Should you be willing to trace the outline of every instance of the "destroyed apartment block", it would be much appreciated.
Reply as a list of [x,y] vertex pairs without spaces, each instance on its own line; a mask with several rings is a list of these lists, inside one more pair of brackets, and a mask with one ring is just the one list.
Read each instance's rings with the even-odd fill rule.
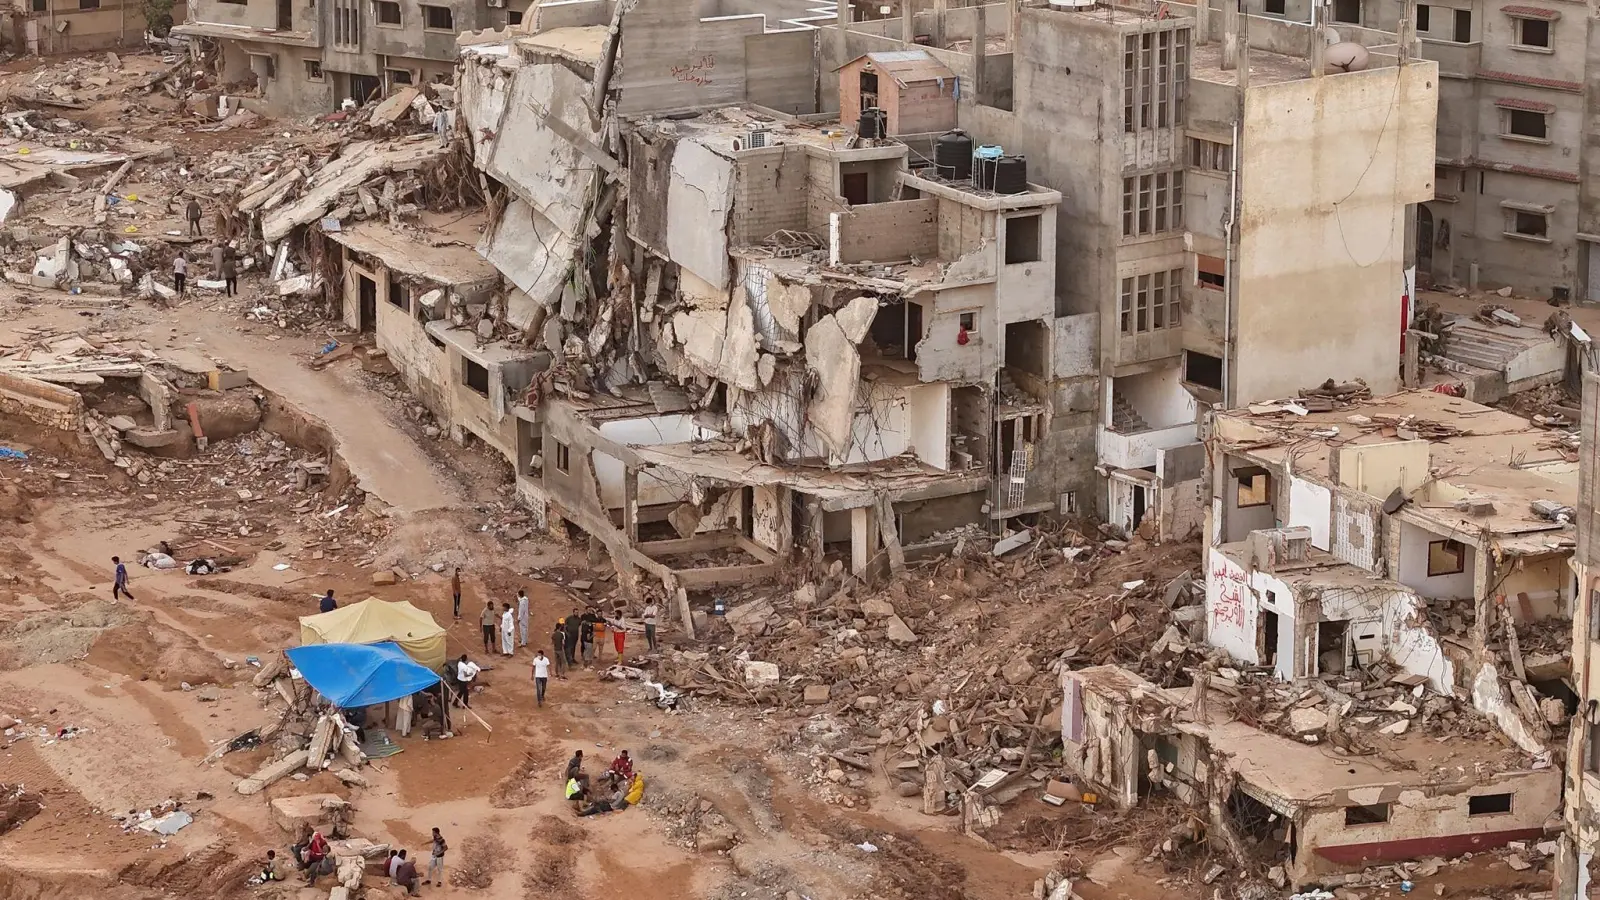
[[[1495,740],[1452,738],[1447,749],[1419,732],[1396,738],[1393,752],[1314,745],[1260,729],[1232,714],[1235,698],[1225,684],[1199,682],[1186,688],[1162,688],[1117,665],[1062,672],[1063,702],[1061,724],[1064,762],[1084,785],[1100,792],[1112,804],[1124,810],[1166,795],[1203,813],[1205,837],[1240,871],[1277,869],[1291,887],[1341,884],[1367,866],[1431,856],[1448,857],[1494,849],[1515,841],[1543,840],[1548,819],[1560,808],[1561,772],[1531,760]],[[1428,759],[1426,768],[1407,761],[1407,752]]]
[[1383,673],[1449,697],[1466,698],[1524,751],[1537,755],[1559,750],[1573,695],[1568,635],[1577,589],[1569,566],[1575,546],[1572,505],[1578,500],[1576,471],[1561,436],[1514,415],[1431,391],[1411,391],[1308,413],[1300,403],[1266,404],[1215,415],[1211,439],[1213,528],[1207,539],[1205,634],[1208,642],[1241,662],[1289,681],[1355,682]]
[[[1496,403],[1510,395],[1564,382],[1569,360],[1569,345],[1589,347],[1588,335],[1567,320],[1567,329],[1553,334],[1547,323],[1525,322],[1505,309],[1490,306],[1476,316],[1447,313],[1431,308],[1420,311],[1407,339],[1415,342],[1420,386],[1447,383],[1460,385],[1462,397],[1488,405]],[[1433,369],[1425,376],[1421,374],[1422,367]]]

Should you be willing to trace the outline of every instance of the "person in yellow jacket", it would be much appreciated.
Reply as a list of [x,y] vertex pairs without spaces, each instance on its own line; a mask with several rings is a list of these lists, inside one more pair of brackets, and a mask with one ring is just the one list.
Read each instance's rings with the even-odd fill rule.
[[635,806],[641,801],[645,783],[642,774],[635,773],[624,799],[625,805],[623,808]]

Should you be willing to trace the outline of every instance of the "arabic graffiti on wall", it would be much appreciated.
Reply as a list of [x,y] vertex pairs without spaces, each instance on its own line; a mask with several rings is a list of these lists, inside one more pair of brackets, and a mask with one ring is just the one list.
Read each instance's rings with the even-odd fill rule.
[[1245,576],[1243,571],[1236,566],[1225,560],[1214,561],[1211,577],[1217,587],[1216,596],[1212,611],[1213,627],[1229,627],[1243,630],[1245,623],[1245,612],[1243,598],[1245,587]]
[[674,79],[678,81],[699,86],[704,86],[710,83],[712,71],[716,66],[716,59],[715,54],[705,53],[690,63],[671,66],[669,71]]

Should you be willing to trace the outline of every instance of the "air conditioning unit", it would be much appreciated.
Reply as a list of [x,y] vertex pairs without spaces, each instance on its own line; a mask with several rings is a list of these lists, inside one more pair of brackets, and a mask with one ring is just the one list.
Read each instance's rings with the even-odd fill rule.
[[487,5],[491,8],[503,8],[505,5],[505,0],[487,0]]
[[763,148],[769,146],[770,130],[765,129],[753,130],[746,132],[745,149],[750,149]]

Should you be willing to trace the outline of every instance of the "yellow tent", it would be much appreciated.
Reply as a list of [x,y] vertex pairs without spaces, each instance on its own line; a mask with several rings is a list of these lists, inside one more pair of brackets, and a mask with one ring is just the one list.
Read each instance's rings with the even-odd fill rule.
[[396,642],[414,661],[436,671],[443,668],[446,658],[446,633],[427,612],[418,609],[408,602],[385,602],[373,597],[360,602],[326,613],[302,617],[302,645],[325,643],[354,643],[363,644],[390,641]]

